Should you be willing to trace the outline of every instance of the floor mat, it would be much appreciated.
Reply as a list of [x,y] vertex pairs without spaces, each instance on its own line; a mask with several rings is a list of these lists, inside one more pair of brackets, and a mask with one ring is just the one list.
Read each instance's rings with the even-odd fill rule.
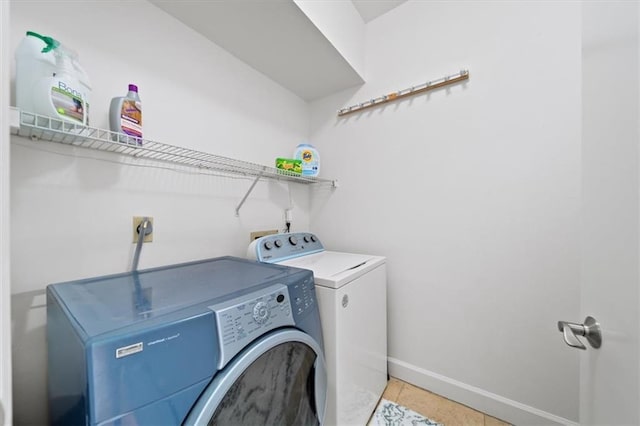
[[382,399],[378,405],[368,425],[369,426],[412,426],[427,425],[434,426],[436,425],[443,426],[442,424],[431,420],[405,407],[384,399]]

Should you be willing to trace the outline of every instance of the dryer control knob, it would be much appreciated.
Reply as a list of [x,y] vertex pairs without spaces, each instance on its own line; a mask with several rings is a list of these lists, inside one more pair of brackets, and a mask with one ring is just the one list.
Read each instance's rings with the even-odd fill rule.
[[291,245],[297,245],[298,241],[296,237],[295,236],[291,236],[290,238],[289,236],[289,241]]
[[306,235],[305,234],[304,238],[303,238],[306,243],[309,243],[310,241],[310,237]]
[[282,241],[278,239],[277,238],[274,242],[275,246],[278,248],[280,248],[282,245]]
[[273,248],[273,244],[269,241],[266,241],[263,246],[267,250],[271,250]]
[[269,319],[270,313],[267,304],[263,302],[257,302],[253,309],[253,317],[255,321],[259,324],[263,324]]

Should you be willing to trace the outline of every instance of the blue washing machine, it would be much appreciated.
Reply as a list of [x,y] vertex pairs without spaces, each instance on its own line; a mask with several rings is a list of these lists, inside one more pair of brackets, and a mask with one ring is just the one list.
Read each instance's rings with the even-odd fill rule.
[[49,285],[47,291],[48,391],[50,422],[61,425],[200,425],[317,425],[323,423],[326,399],[326,372],[319,315],[312,271],[230,257],[223,257],[135,272]]

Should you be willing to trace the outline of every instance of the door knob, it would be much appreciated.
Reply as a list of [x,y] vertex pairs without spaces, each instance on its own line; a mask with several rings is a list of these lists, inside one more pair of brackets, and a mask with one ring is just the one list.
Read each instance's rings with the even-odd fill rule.
[[564,340],[566,344],[577,349],[586,350],[586,346],[581,342],[578,336],[582,336],[586,338],[589,344],[595,349],[600,348],[602,341],[601,327],[597,321],[592,316],[587,316],[585,320],[584,324],[580,324],[563,321],[557,321],[558,328],[563,334]]

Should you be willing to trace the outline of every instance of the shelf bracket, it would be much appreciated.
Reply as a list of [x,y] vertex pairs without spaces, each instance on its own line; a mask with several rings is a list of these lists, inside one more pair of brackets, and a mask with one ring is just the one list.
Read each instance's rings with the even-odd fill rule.
[[263,168],[256,177],[244,196],[238,205],[235,210],[235,214],[237,218],[239,216],[239,212],[241,208],[252,191],[257,183],[264,173],[266,167],[263,167]]

